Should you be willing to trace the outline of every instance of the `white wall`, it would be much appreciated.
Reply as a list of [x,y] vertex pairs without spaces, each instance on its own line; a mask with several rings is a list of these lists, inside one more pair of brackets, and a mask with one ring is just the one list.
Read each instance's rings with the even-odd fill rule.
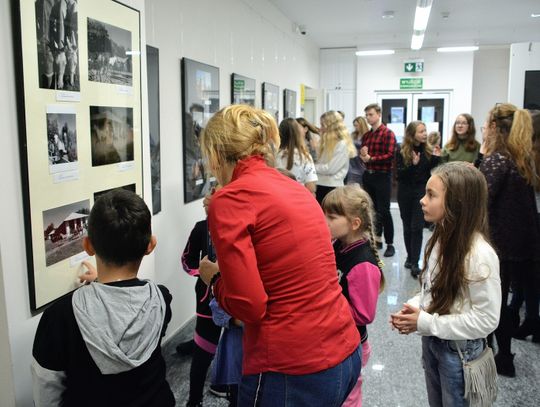
[[[318,84],[318,49],[305,38],[292,33],[292,23],[266,0],[256,0],[249,3],[239,0],[216,1],[126,0],[124,2],[142,11],[141,17],[142,51],[145,51],[145,27],[147,32],[148,43],[160,48],[162,177],[162,212],[153,219],[154,232],[158,238],[158,246],[153,257],[147,258],[143,264],[142,276],[152,278],[169,287],[173,295],[173,318],[168,333],[168,338],[194,314],[193,280],[181,272],[179,257],[193,224],[204,216],[201,200],[184,206],[182,191],[181,99],[180,86],[180,58],[184,56],[220,67],[221,105],[230,104],[230,74],[234,72],[255,78],[257,82],[257,102],[260,106],[260,86],[264,80],[280,86],[280,95],[284,87],[299,91],[300,82],[313,87]],[[3,135],[0,139],[2,186],[2,199],[0,203],[0,282],[0,346],[1,356],[0,406],[12,406],[15,397],[17,406],[32,406],[30,367],[32,342],[39,318],[30,314],[24,230],[24,218],[20,166],[14,66],[12,61],[13,41],[10,2],[2,1],[0,5],[0,54],[6,56],[0,63],[0,76],[5,79],[0,99]],[[147,101],[143,96],[143,129],[145,192],[146,202],[151,203],[149,171]],[[144,96],[146,88],[146,67],[143,58],[142,71]]]
[[318,48],[311,44],[306,38],[292,32],[292,23],[268,2],[261,0],[247,2],[240,0],[215,1],[165,0],[146,0],[146,31],[148,44],[159,48],[161,111],[162,212],[154,217],[154,231],[159,238],[155,256],[156,278],[167,286],[173,294],[173,317],[169,336],[194,314],[194,279],[181,272],[179,259],[191,229],[196,221],[204,217],[201,200],[183,205],[181,96],[180,87],[180,58],[185,57],[216,66],[220,68],[220,105],[225,106],[230,104],[230,76],[233,72],[256,79],[256,104],[261,107],[261,86],[264,81],[280,86],[280,114],[282,118],[283,104],[282,92],[284,88],[296,90],[298,98],[300,82],[315,88],[319,81]]
[[[423,78],[423,91],[436,90],[449,90],[453,91],[450,102],[449,118],[451,123],[459,113],[471,111],[473,71],[473,52],[447,54],[438,53],[434,50],[422,50],[418,52],[408,51],[397,51],[395,55],[380,56],[358,57],[357,70],[357,114],[363,114],[363,108],[370,103],[376,102],[376,91],[399,91],[400,78],[416,76]],[[404,61],[424,58],[424,72],[415,75],[404,73]]]
[[519,43],[511,45],[510,54],[510,65],[508,89],[508,101],[521,108],[523,107],[524,95],[525,71],[530,70],[540,70],[540,42],[532,42],[530,43]]
[[498,102],[506,102],[508,98],[508,85],[510,54],[510,50],[508,46],[497,48],[482,48],[474,53],[474,61],[473,84],[471,113],[476,122],[477,128],[477,139],[481,140],[480,128],[489,110]]

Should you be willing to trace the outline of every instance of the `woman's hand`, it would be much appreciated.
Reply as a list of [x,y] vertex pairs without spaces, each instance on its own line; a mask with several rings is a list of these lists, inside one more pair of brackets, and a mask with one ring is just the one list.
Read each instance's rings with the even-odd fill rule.
[[209,285],[214,275],[218,273],[219,271],[218,263],[210,261],[206,255],[199,263],[199,273],[201,278],[206,285]]
[[391,322],[392,326],[400,332],[400,334],[409,334],[417,331],[417,326],[418,318],[420,313],[420,309],[412,306],[408,304],[404,304],[402,310],[397,313],[391,315]]
[[441,156],[441,147],[437,145],[433,147],[433,150],[432,155],[439,157]]
[[413,150],[412,155],[413,153],[412,159],[412,163],[413,165],[417,165],[419,163],[420,159],[420,153],[418,152],[414,152]]

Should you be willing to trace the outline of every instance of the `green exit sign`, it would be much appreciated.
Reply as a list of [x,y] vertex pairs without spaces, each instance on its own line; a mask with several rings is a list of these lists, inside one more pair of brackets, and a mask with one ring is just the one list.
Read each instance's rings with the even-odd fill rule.
[[234,82],[233,86],[235,91],[244,91],[245,87],[245,81],[240,79],[235,79]]
[[404,63],[404,72],[407,73],[423,72],[424,70],[424,62],[422,61],[410,61]]
[[416,78],[400,78],[400,89],[403,90],[419,89],[423,89],[423,78],[419,78],[415,77]]

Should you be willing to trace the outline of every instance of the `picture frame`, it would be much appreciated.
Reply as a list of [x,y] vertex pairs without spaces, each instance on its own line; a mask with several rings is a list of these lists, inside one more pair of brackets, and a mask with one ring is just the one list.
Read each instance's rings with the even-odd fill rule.
[[284,89],[283,94],[283,110],[284,114],[283,118],[296,118],[297,115],[296,110],[297,92],[289,89]]
[[234,73],[231,76],[231,104],[245,104],[250,106],[255,107],[255,103],[256,83],[255,79],[249,78],[245,76]]
[[153,216],[161,211],[161,176],[160,153],[160,102],[159,79],[159,49],[148,45],[146,46],[147,66],[148,105],[149,111],[149,138],[150,146],[151,168],[152,207]]
[[[21,171],[30,308],[36,314],[49,304],[80,286],[79,275],[84,272],[81,262],[86,259],[93,261],[83,250],[81,242],[87,234],[88,216],[95,200],[94,193],[133,184],[136,192],[142,196],[143,188],[141,85],[141,26],[139,11],[117,1],[103,0],[48,0],[22,1],[13,2],[14,49],[17,78],[17,105],[18,109]],[[101,74],[100,80],[95,80],[95,73]]]
[[273,116],[275,117],[277,123],[279,124],[279,87],[267,82],[263,82],[262,87],[262,108]]
[[220,109],[219,68],[183,57],[181,61],[182,106],[183,138],[183,144],[184,183],[183,187],[184,193],[184,204],[203,198],[216,182],[215,178],[210,173],[203,159],[199,139],[201,134],[209,120]]

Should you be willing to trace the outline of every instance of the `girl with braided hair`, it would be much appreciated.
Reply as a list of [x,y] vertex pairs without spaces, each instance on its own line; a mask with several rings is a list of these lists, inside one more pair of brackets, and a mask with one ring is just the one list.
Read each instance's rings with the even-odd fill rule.
[[[378,294],[382,291],[384,284],[383,265],[379,257],[374,239],[372,223],[373,215],[373,206],[369,194],[357,184],[353,184],[337,188],[328,193],[324,199],[322,205],[332,237],[335,241],[334,246],[339,282],[350,306],[351,311],[361,337],[362,353],[362,367],[367,364],[371,351],[369,343],[366,325],[374,320],[376,310]],[[360,376],[356,385],[351,392],[343,406],[361,406],[362,396],[362,377]]]

